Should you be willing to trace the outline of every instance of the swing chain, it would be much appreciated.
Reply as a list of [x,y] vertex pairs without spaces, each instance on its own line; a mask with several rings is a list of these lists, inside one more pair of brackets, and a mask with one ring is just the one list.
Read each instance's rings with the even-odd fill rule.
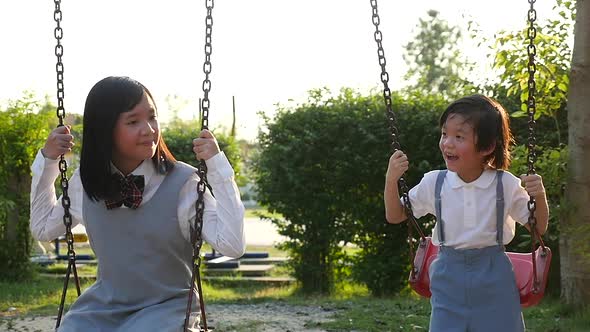
[[[201,106],[201,122],[202,129],[208,129],[208,120],[210,101],[208,96],[211,89],[211,82],[208,75],[211,73],[212,35],[212,27],[213,23],[212,10],[214,6],[214,0],[205,0],[207,12],[205,22],[205,59],[203,67],[205,78],[202,84],[202,88],[204,95]],[[207,186],[207,169],[205,161],[201,159],[198,169],[199,181],[197,185],[198,198],[196,205],[196,217],[192,237],[191,239],[195,245],[196,252],[199,253],[202,245],[202,228],[204,209],[204,196]],[[195,261],[198,268],[201,263],[201,259],[199,255]]]
[[527,161],[529,174],[535,174],[535,169],[534,164],[536,160],[536,153],[535,149],[536,141],[534,130],[536,107],[536,84],[534,76],[536,72],[536,66],[535,62],[536,48],[534,41],[537,31],[534,25],[536,18],[536,11],[533,6],[536,0],[528,0],[530,4],[530,8],[528,12],[528,20],[529,26],[527,30],[527,36],[529,43],[527,47],[528,62],[527,66],[528,74],[528,99],[527,103],[528,119],[528,154]]
[[[535,61],[536,49],[534,42],[537,32],[534,23],[536,19],[536,11],[534,8],[534,4],[536,0],[527,0],[530,4],[530,8],[528,11],[528,20],[529,26],[527,30],[527,36],[529,43],[527,46],[528,62],[527,66],[528,76],[528,98],[527,102],[528,124],[528,140],[527,147],[528,151],[527,160],[528,169],[527,174],[530,175],[536,173],[534,162],[536,161],[536,139],[534,130],[536,109],[536,84],[534,76],[536,72],[536,66]],[[534,214],[536,207],[535,201],[533,197],[531,197],[528,204],[528,208],[530,212],[529,223],[530,221],[533,226],[536,221]]]
[[194,293],[195,282],[197,282],[202,319],[204,326],[199,330],[203,332],[208,331],[204,306],[204,302],[201,287],[200,271],[201,261],[200,253],[203,241],[202,236],[202,232],[204,209],[204,196],[207,185],[206,182],[206,168],[201,168],[200,166],[206,164],[202,160],[196,173],[199,173],[199,181],[197,185],[197,196],[195,221],[194,225],[191,224],[190,238],[193,245],[192,268],[191,286],[189,292],[187,308],[184,325],[184,331],[190,331],[189,326],[190,316],[192,312],[192,301]]
[[61,28],[62,12],[60,7],[61,3],[61,0],[54,0],[55,7],[54,14],[54,21],[56,22],[56,26],[54,30],[54,35],[56,42],[55,50],[55,54],[57,58],[56,68],[57,78],[57,101],[58,103],[56,112],[59,120],[59,126],[63,126],[63,121],[65,117],[65,110],[63,102],[64,96],[64,85],[63,80],[64,68],[62,60],[63,52],[63,47],[61,43],[61,39],[63,38],[63,29]]
[[[58,164],[60,173],[60,186],[62,190],[62,204],[64,211],[63,222],[66,228],[65,237],[68,249],[67,253],[68,259],[68,267],[66,273],[58,315],[56,322],[56,329],[59,327],[64,308],[70,273],[73,272],[78,297],[81,293],[75,262],[76,262],[76,255],[74,249],[74,240],[71,228],[72,224],[72,217],[70,213],[71,202],[68,194],[69,184],[67,176],[67,161],[62,153]],[[59,122],[58,127],[64,126],[65,113],[64,102],[64,66],[62,61],[63,51],[63,47],[61,43],[63,36],[63,30],[61,27],[62,14],[61,7],[61,0],[54,0],[55,9],[54,12],[54,20],[56,24],[54,31],[54,35],[56,42],[55,53],[57,60],[56,66],[57,84],[57,107],[56,112]]]
[[[374,38],[377,44],[378,49],[377,51],[379,62],[381,69],[381,75],[380,77],[384,87],[383,95],[386,108],[386,114],[388,121],[392,143],[391,146],[393,152],[402,149],[398,139],[398,135],[399,131],[396,125],[396,116],[392,108],[392,104],[391,91],[388,85],[389,79],[389,75],[386,69],[386,60],[382,42],[382,32],[379,30],[380,18],[378,14],[377,0],[371,0],[372,12],[372,22],[375,27]],[[406,182],[403,176],[399,180],[399,184],[401,188],[401,192],[406,209],[411,209],[409,199],[407,195],[408,190]]]
[[[55,53],[57,60],[56,68],[57,78],[57,98],[58,104],[56,112],[59,120],[58,126],[64,126],[65,113],[64,102],[64,84],[63,80],[64,68],[62,60],[63,51],[63,47],[61,44],[61,40],[63,36],[63,30],[61,27],[62,14],[60,6],[61,4],[61,0],[54,0],[55,5],[54,18],[57,27],[54,30],[54,36],[56,40]],[[72,218],[69,211],[70,207],[70,199],[68,195],[68,191],[69,185],[67,177],[67,163],[63,155],[60,155],[59,168],[61,177],[60,180],[60,185],[63,192],[62,201],[62,205],[64,209],[64,215],[63,220],[66,227],[66,240],[68,247],[68,256],[74,255],[73,256],[75,260],[75,253],[73,247],[74,240],[71,232]]]
[[[63,78],[64,68],[62,60],[63,51],[63,47],[61,44],[61,40],[63,36],[63,31],[61,27],[62,14],[60,6],[62,0],[54,0],[55,5],[54,18],[56,25],[54,32],[54,36],[57,43],[55,47],[55,54],[57,58],[56,70],[57,76],[57,96],[58,104],[56,113],[59,120],[59,126],[64,126],[65,110],[63,105],[64,93],[64,87]],[[59,161],[60,179],[60,185],[63,191],[62,200],[62,205],[64,209],[64,214],[63,221],[66,228],[66,234],[65,236],[68,247],[68,256],[74,254],[73,245],[73,236],[71,232],[72,217],[69,211],[70,205],[70,199],[68,195],[68,191],[69,185],[67,177],[67,163],[62,154]]]
[[[537,158],[536,149],[536,139],[534,130],[536,109],[536,84],[534,76],[536,72],[536,66],[535,62],[536,48],[534,41],[537,31],[534,25],[537,15],[534,4],[537,0],[528,0],[530,7],[528,11],[527,17],[529,25],[527,31],[527,36],[528,42],[527,48],[528,62],[527,66],[528,76],[528,98],[527,102],[528,124],[528,134],[527,150],[528,148],[527,162],[528,168],[527,175],[536,174],[535,166],[534,164]],[[540,286],[536,271],[536,257],[535,252],[536,240],[538,239],[544,249],[543,241],[537,231],[536,226],[537,221],[535,216],[536,204],[534,197],[530,197],[527,205],[529,213],[528,223],[531,229],[531,251],[534,275],[533,282],[533,293],[538,293]]]
[[210,102],[209,99],[209,93],[211,89],[211,82],[209,78],[212,68],[211,62],[212,44],[212,29],[213,23],[212,10],[214,6],[214,0],[205,0],[207,12],[205,22],[205,44],[204,48],[205,54],[205,58],[203,66],[203,70],[205,74],[205,78],[202,84],[202,89],[204,93],[204,97],[201,102],[202,112],[202,125],[203,129],[208,129],[208,119]]
[[[206,27],[205,32],[205,59],[203,69],[205,76],[202,86],[204,97],[201,105],[202,109],[201,120],[202,129],[208,129],[208,119],[210,102],[208,97],[211,87],[211,82],[208,75],[211,73],[212,35],[212,27],[213,23],[212,10],[214,6],[214,0],[205,0],[207,12],[205,22]],[[205,161],[201,159],[198,169],[199,181],[197,185],[198,198],[196,205],[196,216],[193,242],[197,253],[199,253],[202,245],[202,229],[204,209],[204,196],[207,186],[207,167]],[[201,259],[199,255],[196,260],[197,267],[200,267]]]
[[[195,284],[196,283],[199,299],[201,315],[201,319],[203,326],[198,328],[203,332],[209,331],[208,329],[200,275],[201,258],[200,253],[203,244],[202,233],[204,209],[205,208],[204,199],[205,193],[207,186],[207,167],[204,160],[200,160],[197,170],[199,181],[197,185],[197,194],[195,222],[191,227],[191,232],[190,236],[193,247],[192,270],[191,284],[188,299],[187,307],[184,324],[184,331],[189,331],[189,323]],[[211,87],[211,83],[209,76],[212,68],[211,64],[212,44],[212,29],[213,21],[212,12],[214,5],[214,0],[205,0],[206,7],[207,11],[205,21],[205,58],[203,66],[203,70],[205,77],[202,84],[202,88],[204,95],[200,105],[201,111],[201,125],[202,129],[208,129],[208,119],[210,102],[208,97]]]
[[[378,61],[381,68],[381,72],[380,79],[384,86],[383,95],[386,108],[386,116],[388,121],[391,138],[391,148],[393,152],[401,150],[401,146],[399,142],[399,131],[396,124],[397,124],[396,116],[392,107],[393,104],[391,95],[391,91],[388,85],[389,79],[389,75],[386,69],[386,61],[384,49],[382,44],[383,36],[379,28],[380,21],[380,17],[378,13],[378,9],[377,0],[370,0],[372,11],[372,22],[375,27],[374,38],[377,44]],[[398,181],[399,190],[403,203],[406,215],[409,219],[408,226],[408,238],[410,257],[414,257],[413,248],[413,242],[412,225],[419,233],[422,240],[426,239],[414,216],[408,194],[408,187],[403,175]],[[416,273],[416,269],[412,258],[412,273]]]

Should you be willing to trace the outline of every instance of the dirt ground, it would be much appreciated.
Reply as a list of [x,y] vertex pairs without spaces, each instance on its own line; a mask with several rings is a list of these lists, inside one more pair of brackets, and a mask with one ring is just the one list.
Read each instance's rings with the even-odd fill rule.
[[[296,306],[274,302],[272,303],[217,305],[207,305],[207,316],[209,325],[215,327],[214,331],[225,332],[267,332],[326,331],[318,327],[319,323],[331,320],[334,310],[321,307],[309,306]],[[54,331],[56,316],[27,316],[25,317],[0,318],[0,331],[37,332]]]

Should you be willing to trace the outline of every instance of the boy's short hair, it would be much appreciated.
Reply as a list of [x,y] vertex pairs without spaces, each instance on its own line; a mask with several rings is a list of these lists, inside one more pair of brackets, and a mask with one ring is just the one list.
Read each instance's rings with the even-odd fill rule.
[[509,118],[507,113],[503,106],[495,100],[486,96],[479,94],[473,95],[461,98],[451,103],[446,109],[440,117],[439,125],[442,129],[448,118],[455,114],[460,116],[468,123],[473,126],[476,139],[476,150],[481,151],[486,150],[493,146],[494,148],[493,152],[487,156],[484,162],[495,169],[507,169],[511,163],[510,146],[513,140],[509,125]]

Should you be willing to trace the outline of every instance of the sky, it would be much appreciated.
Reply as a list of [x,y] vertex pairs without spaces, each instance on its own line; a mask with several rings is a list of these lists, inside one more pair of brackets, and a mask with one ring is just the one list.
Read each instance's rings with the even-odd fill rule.
[[[287,105],[304,101],[309,90],[326,86],[335,92],[344,87],[350,87],[364,93],[381,86],[370,0],[216,0],[213,12],[212,63],[209,125],[214,129],[231,127],[232,97],[235,96],[238,137],[253,141],[262,122],[257,112],[273,113],[276,104]],[[111,75],[129,76],[140,81],[150,89],[156,101],[161,121],[169,121],[175,108],[179,117],[190,120],[198,115],[198,98],[202,97],[205,20],[205,0],[62,0],[63,28],[65,107],[67,113],[82,113],[87,93],[98,80]],[[2,46],[0,57],[0,102],[20,98],[25,90],[32,91],[41,99],[47,94],[55,102],[56,88],[54,22],[53,18],[54,2],[47,0],[4,0],[0,2]],[[429,9],[438,10],[442,18],[455,25],[464,26],[469,18],[477,21],[484,35],[490,37],[499,30],[516,30],[525,26],[529,4],[527,0],[497,0],[493,2],[473,0],[418,0],[408,1],[378,0],[382,35],[391,89],[402,88],[406,65],[403,59],[403,46],[412,40],[419,18],[424,17]],[[465,44],[466,55],[477,62],[482,73],[490,69],[484,58],[485,50]],[[554,0],[536,0],[537,18],[542,20],[551,14]]]

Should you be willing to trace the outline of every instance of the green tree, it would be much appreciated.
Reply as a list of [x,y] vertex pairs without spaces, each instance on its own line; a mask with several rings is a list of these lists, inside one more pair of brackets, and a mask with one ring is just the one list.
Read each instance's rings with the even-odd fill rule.
[[[572,1],[557,0],[556,7],[560,18],[539,23],[535,22],[537,33],[534,41],[535,47],[535,68],[537,119],[543,116],[549,117],[553,123],[557,146],[563,141],[561,137],[565,129],[560,121],[565,117],[560,115],[564,113],[569,81],[570,66],[572,54],[568,41],[573,32],[574,12],[574,5]],[[520,106],[510,115],[514,117],[525,117],[529,90],[528,83],[528,49],[527,27],[515,32],[509,31],[502,31],[498,34],[492,50],[495,52],[494,67],[499,70],[499,86],[504,88],[507,97],[515,96],[520,98]]]
[[[351,139],[356,135],[354,118],[341,107],[330,107],[331,101],[323,102],[322,90],[312,91],[308,103],[293,109],[280,108],[273,119],[264,118],[268,131],[259,133],[260,154],[255,158],[256,182],[259,202],[268,207],[269,212],[280,212],[285,219],[272,219],[278,225],[279,233],[290,238],[281,246],[290,251],[290,263],[294,270],[294,275],[301,283],[303,293],[330,293],[333,289],[335,281],[335,269],[343,266],[338,264],[344,253],[338,242],[345,240],[349,243],[347,225],[354,222],[340,210],[343,204],[351,204],[342,201],[342,187],[348,180],[343,178],[346,160],[354,160],[361,158],[351,153],[343,143],[348,144],[352,149]],[[350,176],[351,181],[358,181]]]
[[54,113],[48,111],[49,107],[45,104],[45,108],[31,93],[26,93],[21,99],[8,102],[8,106],[0,111],[0,173],[0,279],[24,279],[29,276],[31,269],[29,258],[31,247],[31,237],[29,229],[29,200],[31,181],[30,167],[39,148],[44,144],[53,123],[55,123]]
[[414,81],[408,90],[417,90],[424,94],[439,93],[448,98],[455,98],[463,95],[472,89],[472,84],[462,77],[463,72],[473,66],[462,58],[458,43],[463,39],[460,27],[451,25],[439,16],[439,12],[435,10],[428,10],[426,18],[421,18],[417,27],[418,31],[411,42],[405,45],[405,52],[403,56],[409,68],[405,78]]

